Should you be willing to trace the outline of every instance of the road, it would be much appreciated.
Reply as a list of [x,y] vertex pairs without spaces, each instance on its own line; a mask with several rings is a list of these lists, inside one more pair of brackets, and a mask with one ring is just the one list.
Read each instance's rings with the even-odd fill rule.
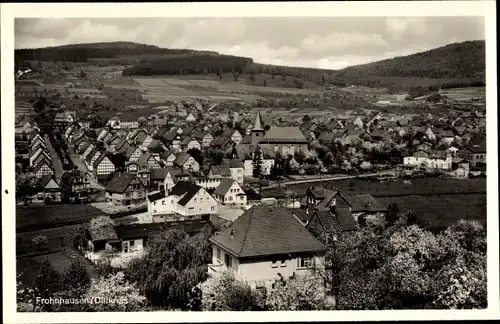
[[50,154],[51,158],[52,164],[54,168],[55,175],[58,181],[60,182],[62,178],[64,171],[62,167],[62,163],[56,151],[53,147],[49,137],[47,133],[44,136],[45,143]]
[[[338,180],[351,179],[361,177],[373,177],[385,175],[392,175],[395,173],[393,172],[389,172],[385,171],[385,172],[372,173],[368,174],[358,175],[339,175],[332,177],[328,177],[312,179],[285,181],[281,183],[282,186],[287,185],[299,184],[304,183],[322,182],[325,181]],[[263,190],[265,190],[279,187],[279,183],[275,183],[265,187],[262,187]],[[258,192],[258,187],[257,190]]]
[[100,184],[97,180],[93,172],[90,172],[85,164],[82,159],[81,156],[73,152],[70,152],[70,157],[74,165],[77,166],[79,170],[84,171],[89,173],[90,177],[90,184],[91,188],[94,188],[99,190],[103,190],[106,188]]

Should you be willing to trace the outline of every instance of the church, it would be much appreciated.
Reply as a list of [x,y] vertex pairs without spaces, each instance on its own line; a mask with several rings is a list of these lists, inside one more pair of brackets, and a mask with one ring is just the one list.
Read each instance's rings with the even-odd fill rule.
[[259,111],[257,111],[256,119],[251,134],[251,143],[253,147],[259,146],[264,152],[278,152],[283,156],[293,155],[297,152],[306,152],[308,149],[308,142],[299,127],[282,127],[272,126],[266,131],[263,126],[262,119]]

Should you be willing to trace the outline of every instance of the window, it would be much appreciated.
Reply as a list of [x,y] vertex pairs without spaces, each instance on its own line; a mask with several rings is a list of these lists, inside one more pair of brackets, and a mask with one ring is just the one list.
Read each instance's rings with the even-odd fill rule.
[[215,206],[211,206],[211,211],[214,211],[215,210]]
[[194,211],[194,207],[189,207],[189,211]]
[[162,201],[162,205],[165,205],[165,201]]
[[299,258],[299,268],[312,268],[313,264],[313,258],[311,257],[301,257],[303,258]]
[[271,267],[273,268],[277,268],[278,266],[278,261],[277,260],[273,260],[272,263]]
[[281,263],[281,267],[286,267],[287,266],[286,261],[287,260],[282,260],[280,261]]
[[221,261],[221,249],[217,247],[215,248],[216,250],[216,256],[217,260]]
[[194,198],[194,203],[198,202],[197,201],[197,198]]
[[135,243],[135,241],[131,240],[133,241],[130,241],[129,245],[131,246],[129,247],[134,247]]
[[231,255],[225,254],[225,263],[228,268],[231,268],[232,266],[232,259]]

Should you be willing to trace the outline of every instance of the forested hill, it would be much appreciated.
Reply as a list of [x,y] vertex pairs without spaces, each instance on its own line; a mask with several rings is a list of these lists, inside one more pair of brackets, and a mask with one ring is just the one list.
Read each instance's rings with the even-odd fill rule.
[[[156,56],[161,55],[185,55],[200,52],[195,50],[185,49],[167,49],[156,46],[129,42],[105,42],[101,43],[91,43],[67,45],[32,49],[21,49],[15,50],[15,59],[16,63],[26,61],[45,61],[80,62],[88,62],[94,59],[113,59],[127,57],[143,57],[146,55]],[[217,53],[204,51],[201,53],[208,53],[217,54]]]
[[467,41],[460,43],[455,43],[427,51],[414,54],[402,57],[397,57],[367,64],[349,67],[338,72],[337,76],[345,78],[373,76],[384,77],[403,77],[443,79],[446,78],[466,78],[483,77],[485,72],[485,41]]

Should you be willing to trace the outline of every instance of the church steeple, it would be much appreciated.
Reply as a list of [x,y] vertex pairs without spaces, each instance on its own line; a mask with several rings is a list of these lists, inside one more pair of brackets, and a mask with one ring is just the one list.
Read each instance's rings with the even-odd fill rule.
[[252,145],[254,145],[254,146],[258,145],[264,135],[265,131],[263,127],[262,126],[262,121],[261,116],[259,111],[257,111],[257,113],[254,125],[252,129]]
[[253,129],[251,130],[254,131],[264,131],[264,129],[262,127],[262,121],[260,113],[260,111],[257,111],[257,113]]

